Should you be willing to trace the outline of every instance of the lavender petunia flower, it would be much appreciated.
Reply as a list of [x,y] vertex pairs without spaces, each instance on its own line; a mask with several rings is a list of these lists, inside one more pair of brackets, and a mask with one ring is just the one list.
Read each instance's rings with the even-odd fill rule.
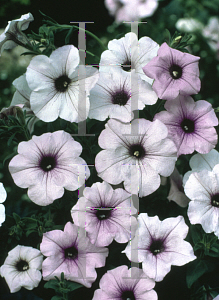
[[142,262],[142,266],[143,270],[148,277],[153,279],[156,281],[162,281],[166,274],[170,272],[171,268],[171,265],[181,266],[196,259],[191,245],[184,240],[188,232],[188,227],[185,223],[184,219],[181,215],[175,218],[168,218],[162,221],[161,222],[157,216],[153,217],[149,217],[146,213],[141,213],[138,218],[139,224],[139,229],[137,230],[135,238],[127,245],[126,249],[122,252],[126,254],[129,260],[136,262]]
[[146,276],[142,270],[135,267],[128,269],[129,268],[123,265],[111,270],[104,274],[99,283],[100,289],[96,290],[92,300],[116,300],[114,299],[123,300],[139,299],[150,300],[157,300],[158,298],[156,293],[153,289],[155,285],[154,281]]
[[108,50],[104,51],[101,55],[100,64],[100,70],[104,70],[106,68],[105,72],[107,72],[109,66],[121,66],[124,71],[130,71],[131,67],[135,72],[137,74],[141,77],[142,80],[146,81],[150,84],[154,81],[145,75],[142,69],[152,58],[156,56],[159,48],[159,45],[149,37],[143,37],[138,41],[137,35],[133,32],[129,32],[123,37],[119,39],[115,39],[111,40],[108,44]]
[[[106,72],[101,70],[99,79],[97,83],[90,93],[90,105],[89,118],[92,118],[103,121],[108,117],[118,119],[124,122],[130,122],[134,117],[133,108],[130,102],[134,100],[140,110],[144,109],[145,105],[150,105],[155,104],[157,100],[157,96],[148,82],[141,80],[140,76],[137,75],[133,69],[132,72],[124,72],[121,68],[117,67],[108,67]],[[133,79],[137,81],[137,85],[133,87],[131,83]],[[135,95],[139,94],[138,95],[138,99],[135,100]]]
[[159,49],[156,57],[155,57],[146,65],[143,68],[144,73],[149,77],[155,79],[155,80],[152,86],[154,90],[157,94],[159,98],[167,100],[172,100],[176,98],[179,94],[185,95],[189,95],[196,94],[200,91],[201,83],[199,78],[199,74],[198,61],[201,58],[187,53],[183,53],[178,50],[170,48],[166,43],[163,43]]
[[29,23],[33,21],[34,19],[31,13],[27,13],[29,14],[22,15],[20,19],[13,20],[8,22],[8,24],[4,31],[5,32],[0,35],[0,53],[2,53],[4,49],[12,49],[18,45],[24,46],[25,44],[29,44],[29,42],[26,36],[22,31],[27,29],[29,25]]
[[10,289],[10,293],[14,293],[18,291],[23,287],[29,290],[31,290],[39,285],[39,283],[41,280],[42,276],[40,271],[42,266],[43,256],[40,251],[31,247],[22,246],[18,245],[8,253],[8,255],[3,265],[1,266],[0,271],[1,276],[4,277]]
[[40,249],[44,256],[47,256],[42,265],[43,279],[48,280],[53,279],[56,275],[59,279],[63,271],[64,273],[65,279],[80,283],[87,287],[91,287],[92,283],[95,281],[97,276],[95,268],[99,268],[105,266],[105,261],[109,251],[107,248],[97,247],[90,243],[89,239],[86,236],[84,230],[69,222],[65,226],[64,231],[58,230],[54,230],[43,234],[43,238]]
[[[100,147],[104,149],[104,150],[98,153],[95,159],[95,165],[99,177],[111,184],[117,184],[124,181],[124,186],[127,191],[134,194],[139,194],[140,198],[152,193],[160,187],[160,175],[167,177],[173,172],[176,160],[176,152],[177,150],[172,140],[167,138],[168,131],[166,126],[157,119],[153,122],[143,119],[136,119],[132,121],[132,124],[125,124],[113,119],[110,119],[105,126],[107,128],[101,132],[98,140]],[[131,135],[131,125],[135,132],[138,130],[139,135],[135,134]]]
[[190,96],[185,96],[179,95],[175,100],[166,102],[164,107],[165,107],[167,111],[162,111],[155,115],[154,119],[158,119],[164,123],[168,127],[169,136],[175,143],[178,149],[178,157],[182,154],[189,154],[195,151],[202,153],[208,153],[217,143],[218,138],[216,130],[212,127],[218,125],[218,120],[214,111],[210,103],[204,100],[200,100],[195,102]]
[[120,188],[115,190],[106,182],[98,183],[100,182],[92,184],[91,188],[86,187],[83,192],[84,196],[79,199],[76,205],[72,208],[71,213],[74,223],[78,226],[85,227],[88,237],[92,243],[99,247],[108,246],[114,239],[119,243],[124,243],[129,241],[131,232],[135,232],[137,228],[137,220],[132,215],[137,212],[132,203],[131,194]]
[[70,134],[61,130],[51,133],[46,133],[40,136],[33,136],[31,140],[27,142],[21,142],[18,146],[18,154],[9,162],[9,170],[16,185],[22,188],[28,188],[28,196],[36,204],[44,206],[63,196],[64,192],[64,188],[71,191],[76,190],[85,183],[85,174],[87,179],[90,175],[90,172],[85,161],[79,156],[82,151],[82,146],[72,138]]
[[188,216],[191,224],[201,224],[205,232],[208,233],[214,232],[217,237],[219,237],[219,164],[214,166],[212,171],[204,170],[197,172],[192,172],[190,171],[185,174],[185,188],[184,186],[185,193],[191,200],[189,204],[188,211]]
[[0,225],[0,227],[5,220],[5,208],[3,204],[1,204],[2,203],[6,200],[7,194],[7,193],[2,183],[0,183]]
[[[38,55],[32,59],[27,69],[26,76],[27,83],[32,91],[30,97],[30,106],[36,116],[40,119],[46,122],[51,122],[55,120],[59,117],[71,122],[77,122],[85,120],[88,114],[89,108],[89,93],[96,83],[100,74],[97,69],[90,66],[79,65],[79,50],[72,45],[67,45],[57,49],[48,57],[44,55]],[[84,106],[80,109],[79,100],[80,96],[85,97],[86,109]],[[80,84],[83,88],[83,90],[80,89]],[[86,110],[85,112],[81,110]]]

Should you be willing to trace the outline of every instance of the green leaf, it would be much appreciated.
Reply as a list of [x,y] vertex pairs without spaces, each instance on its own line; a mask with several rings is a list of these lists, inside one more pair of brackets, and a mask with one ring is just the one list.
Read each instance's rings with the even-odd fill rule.
[[19,223],[21,219],[20,216],[15,213],[11,214],[13,215],[13,217],[15,220],[17,224]]
[[201,240],[202,241],[203,236],[201,228],[200,229],[199,225],[191,225],[190,228],[190,233],[194,244],[198,244]]
[[64,281],[65,280],[64,276],[64,272],[62,272],[61,275],[61,281]]
[[195,281],[201,277],[205,273],[213,271],[217,266],[215,263],[205,260],[202,260],[198,259],[188,264],[187,271],[186,280],[188,288],[192,288],[191,287]]
[[83,287],[84,286],[80,284],[75,282],[69,281],[67,281],[67,288],[71,291],[73,291],[79,288]]
[[63,297],[61,296],[55,295],[57,296],[54,296],[50,299],[53,300],[63,300]]
[[67,34],[65,38],[65,43],[66,45],[69,44],[70,39],[72,34],[76,29],[77,28],[71,27]]
[[44,288],[50,288],[55,290],[59,290],[59,282],[56,280],[49,280],[49,281],[45,283]]

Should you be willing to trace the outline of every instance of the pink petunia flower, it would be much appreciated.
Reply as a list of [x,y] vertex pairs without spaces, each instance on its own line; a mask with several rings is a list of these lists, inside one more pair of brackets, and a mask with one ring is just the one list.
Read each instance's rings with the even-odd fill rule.
[[[166,126],[157,119],[153,122],[143,119],[134,119],[131,124],[125,124],[111,118],[105,125],[106,129],[102,131],[99,137],[98,142],[100,146],[104,150],[98,153],[95,159],[95,166],[99,177],[111,184],[117,184],[124,181],[124,186],[127,191],[134,194],[139,194],[140,198],[152,193],[160,187],[160,175],[167,177],[173,172],[176,160],[176,152],[177,150],[172,140],[167,137],[168,132]],[[131,134],[131,125],[136,133],[137,129],[139,134]]]
[[9,252],[7,257],[4,263],[0,269],[0,276],[4,277],[10,289],[10,293],[14,293],[18,291],[23,287],[30,290],[38,286],[41,280],[42,276],[40,271],[42,266],[43,256],[39,250],[29,247],[17,245],[16,247]]
[[90,175],[90,172],[85,161],[79,156],[82,151],[82,146],[72,138],[70,134],[61,130],[51,133],[46,133],[40,136],[33,136],[31,140],[27,142],[21,142],[18,146],[18,154],[9,162],[9,170],[16,185],[22,188],[28,188],[28,196],[36,204],[44,206],[63,196],[64,192],[64,188],[71,191],[76,190],[85,183],[85,174],[87,179]]
[[219,237],[219,163],[213,167],[214,168],[210,171],[206,169],[198,172],[194,172],[190,171],[184,175],[185,188],[184,186],[185,193],[191,200],[189,203],[188,212],[188,216],[191,224],[201,224],[205,232],[208,233],[214,232],[217,237]]
[[89,239],[87,238],[83,229],[82,230],[78,227],[70,222],[65,225],[64,231],[58,230],[54,230],[43,234],[42,242],[40,245],[40,249],[43,255],[48,257],[43,262],[42,267],[43,279],[46,280],[54,279],[54,276],[61,277],[61,273],[64,272],[65,279],[80,283],[89,288],[96,279],[97,276],[95,268],[99,268],[105,266],[105,261],[109,251],[107,248],[97,247],[90,243]]
[[176,98],[179,94],[185,95],[189,95],[196,94],[200,91],[201,83],[199,78],[199,74],[198,61],[201,58],[187,53],[183,53],[178,50],[170,48],[166,43],[163,43],[159,49],[156,57],[155,57],[148,63],[143,68],[144,73],[149,77],[155,79],[152,86],[154,90],[157,94],[159,98],[166,100],[172,100]]
[[171,268],[171,265],[181,266],[196,259],[191,245],[184,240],[188,232],[188,227],[185,223],[184,219],[181,215],[175,218],[168,218],[162,221],[161,222],[157,216],[150,217],[145,213],[141,213],[138,218],[139,224],[139,228],[134,238],[123,252],[127,255],[128,259],[134,262],[142,262],[142,267],[145,274],[156,281],[162,281],[166,274],[170,272]]
[[123,265],[111,270],[104,274],[99,283],[100,289],[96,290],[92,300],[112,300],[116,299],[120,300],[142,299],[153,300],[157,300],[158,298],[156,293],[153,289],[155,285],[154,281],[146,276],[142,270],[135,267],[128,269],[128,266]]
[[7,193],[2,183],[0,181],[0,227],[5,220],[5,207],[2,203],[6,200],[7,194]]
[[210,103],[204,100],[200,100],[195,102],[190,96],[185,96],[179,95],[175,100],[166,102],[164,107],[165,107],[167,111],[162,111],[155,115],[154,119],[158,119],[164,123],[168,127],[169,136],[175,143],[178,149],[178,157],[182,154],[189,154],[195,151],[202,153],[207,153],[214,148],[217,143],[218,138],[216,130],[212,127],[218,125],[218,120],[214,111]]
[[121,23],[124,21],[136,21],[140,19],[140,18],[149,17],[153,15],[158,6],[158,0],[105,0],[105,5],[108,10],[110,15],[115,16],[115,19],[117,23]]
[[131,232],[135,232],[137,228],[137,219],[133,216],[137,211],[132,204],[131,194],[120,188],[114,190],[107,182],[97,183],[92,184],[91,188],[86,187],[83,192],[84,196],[79,199],[76,205],[72,208],[71,213],[74,223],[78,226],[86,227],[85,228],[88,237],[92,243],[99,247],[108,246],[114,239],[119,243],[125,243],[129,241]]

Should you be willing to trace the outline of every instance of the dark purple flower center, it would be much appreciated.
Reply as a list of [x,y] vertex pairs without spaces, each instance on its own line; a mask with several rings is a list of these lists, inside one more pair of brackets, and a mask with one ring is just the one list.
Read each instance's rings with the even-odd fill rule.
[[96,215],[99,220],[106,220],[106,219],[110,218],[113,208],[105,207],[103,208],[96,208]]
[[61,76],[55,79],[55,87],[57,91],[61,92],[65,92],[67,90],[68,86],[69,85],[71,81],[68,77],[67,75],[61,75]]
[[131,67],[131,62],[132,61],[128,60],[128,57],[127,60],[121,65],[123,70],[126,71],[130,71]]
[[219,207],[219,194],[216,194],[211,197],[211,202],[212,206]]
[[43,171],[48,172],[55,168],[57,163],[56,162],[55,156],[54,158],[52,155],[47,155],[49,156],[43,156],[40,162],[40,167]]
[[194,127],[195,129],[194,123],[195,122],[189,119],[184,119],[181,123],[180,125],[184,132],[189,133],[195,132],[194,131]]
[[71,259],[73,260],[77,258],[78,256],[78,251],[76,247],[75,246],[71,246],[73,247],[67,248],[64,250],[64,254],[66,259]]
[[164,251],[165,249],[164,245],[162,240],[158,239],[159,240],[153,240],[151,243],[150,248],[149,246],[149,250],[153,255],[157,256],[156,255]]
[[140,144],[132,144],[134,145],[130,145],[129,150],[129,154],[137,159],[142,159],[145,155],[146,153],[144,147]]
[[131,290],[127,291],[123,291],[121,296],[121,300],[135,300],[136,299],[134,295],[133,291],[129,291]]
[[170,68],[169,70],[170,74],[173,79],[177,79],[181,78],[182,74],[182,68],[180,66],[173,64]]
[[15,266],[17,270],[17,271],[22,272],[27,271],[29,269],[29,265],[28,262],[27,262],[23,260],[19,260],[16,264],[16,266]]
[[126,104],[128,101],[130,97],[127,91],[124,90],[124,86],[121,90],[115,91],[115,92],[111,94],[111,100],[113,104],[116,104],[122,106],[126,105]]

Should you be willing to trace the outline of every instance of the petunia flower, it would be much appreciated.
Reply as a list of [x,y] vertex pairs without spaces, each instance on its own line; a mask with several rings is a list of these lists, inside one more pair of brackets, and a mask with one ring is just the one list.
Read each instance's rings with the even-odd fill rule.
[[6,27],[4,32],[0,36],[0,53],[2,53],[4,49],[12,49],[18,45],[25,46],[25,44],[29,44],[30,43],[27,38],[25,34],[22,31],[26,30],[28,28],[30,21],[31,23],[34,19],[31,13],[27,13],[29,14],[22,15],[20,19],[9,21],[7,27]]
[[190,200],[184,193],[182,175],[180,174],[179,173],[177,169],[175,168],[173,172],[170,176],[170,190],[168,195],[167,198],[169,201],[173,201],[177,203],[179,206],[183,207],[187,207]]
[[17,245],[16,247],[9,252],[7,257],[3,265],[1,266],[0,271],[1,276],[4,277],[9,287],[11,293],[14,293],[18,291],[23,287],[30,290],[38,286],[41,280],[42,276],[40,271],[42,266],[43,256],[39,250],[31,247]]
[[143,68],[144,73],[149,77],[155,79],[152,86],[154,90],[157,94],[159,98],[166,100],[172,100],[176,98],[179,94],[185,95],[189,95],[196,94],[200,91],[201,83],[199,78],[199,74],[198,61],[201,58],[187,53],[183,53],[178,50],[170,48],[166,43],[163,43],[159,49],[156,57],[155,57],[148,63]]
[[161,222],[157,216],[150,217],[145,213],[141,213],[138,218],[139,224],[139,228],[133,240],[127,246],[123,253],[125,253],[129,260],[136,262],[142,262],[142,267],[145,274],[156,281],[162,281],[166,274],[170,272],[171,268],[171,265],[181,266],[196,259],[191,245],[184,240],[188,232],[188,227],[185,223],[184,219],[181,215],[175,218],[168,218],[162,221]]
[[[168,132],[166,126],[157,119],[153,122],[143,119],[134,119],[131,124],[125,124],[114,119],[110,119],[105,126],[105,128],[101,133],[98,140],[99,145],[103,150],[96,155],[95,162],[95,166],[99,177],[111,184],[118,184],[124,181],[124,186],[127,191],[133,194],[139,194],[140,198],[152,193],[160,187],[160,175],[167,177],[173,172],[176,160],[176,152],[177,150],[172,140],[167,137]],[[135,133],[131,135],[131,129],[135,131]]]
[[115,300],[113,299],[124,300],[138,299],[157,300],[158,298],[156,293],[153,289],[155,285],[154,281],[146,276],[142,270],[135,267],[128,269],[128,266],[123,265],[106,272],[100,280],[99,284],[100,288],[94,292],[93,300]]
[[159,45],[149,37],[143,37],[138,41],[136,34],[132,32],[128,32],[123,38],[118,39],[114,39],[108,43],[108,50],[104,51],[101,55],[100,64],[100,70],[104,70],[104,68],[107,73],[109,65],[114,66],[121,66],[124,71],[128,71],[132,68],[141,78],[142,80],[146,81],[152,85],[153,80],[145,75],[142,69],[152,58],[156,56],[159,48]]
[[27,125],[30,132],[31,134],[34,130],[34,127],[35,123],[39,120],[34,114],[30,107],[30,98],[31,90],[28,85],[27,83],[25,74],[23,75],[22,75],[13,81],[13,83],[12,83],[16,89],[15,93],[14,94],[10,105],[12,106],[14,105],[23,104],[22,110],[24,111],[25,109],[26,113],[26,117],[28,118],[28,125]]
[[214,232],[219,238],[219,164],[214,166],[213,171],[204,170],[197,172],[189,172],[185,174],[186,179],[185,182],[185,188],[184,186],[185,193],[190,199],[188,210],[188,216],[191,224],[201,224],[205,232],[208,233]]
[[175,26],[177,30],[181,32],[185,32],[189,33],[191,32],[202,31],[204,26],[203,23],[198,20],[194,18],[181,18],[176,22]]
[[[141,80],[140,76],[137,75],[133,69],[131,73],[123,71],[120,67],[109,67],[107,72],[104,71],[100,71],[100,76],[98,81],[90,93],[90,105],[89,118],[93,119],[92,118],[103,121],[108,117],[118,119],[124,122],[128,122],[135,117],[132,111],[136,108],[130,103],[134,100],[137,105],[139,110],[144,109],[145,105],[151,105],[156,103],[157,99],[157,95],[152,89],[151,85],[145,81]],[[138,85],[132,86],[132,80],[136,81]]]
[[[7,193],[2,183],[0,181],[0,203],[2,203],[6,200],[7,194]],[[5,220],[5,208],[3,204],[0,204],[0,227]]]
[[209,19],[207,26],[204,27],[202,31],[202,35],[205,37],[208,44],[211,49],[216,52],[216,58],[219,59],[219,18],[215,16]]
[[63,196],[64,192],[64,188],[71,191],[76,190],[84,184],[86,178],[90,177],[90,172],[85,161],[79,156],[82,151],[82,146],[72,138],[70,134],[61,130],[51,133],[46,133],[40,136],[33,136],[32,139],[27,142],[21,142],[18,146],[18,154],[9,162],[9,170],[16,185],[22,188],[28,188],[28,196],[36,204],[44,206]]
[[[30,97],[30,106],[36,116],[40,119],[46,122],[51,122],[55,120],[59,117],[71,122],[77,122],[85,120],[88,114],[89,108],[89,93],[98,80],[99,73],[97,69],[90,66],[79,65],[79,50],[72,45],[67,45],[57,49],[48,57],[44,55],[38,55],[32,59],[27,69],[26,75],[26,79],[30,89],[32,90]],[[79,102],[80,97],[85,98],[86,107],[80,107]]]
[[200,100],[195,102],[190,96],[185,96],[179,95],[175,100],[166,102],[164,107],[165,107],[167,111],[162,111],[155,115],[154,119],[158,119],[164,123],[168,127],[169,136],[175,143],[178,149],[178,157],[182,154],[190,154],[196,151],[204,154],[207,153],[214,148],[217,143],[218,139],[217,133],[214,127],[218,125],[218,120],[214,111],[210,103],[204,100]]
[[105,5],[108,10],[110,15],[115,17],[115,19],[117,23],[121,23],[124,21],[128,22],[129,21],[135,21],[141,19],[139,18],[149,17],[153,15],[158,6],[158,1],[156,0],[131,0],[133,1],[127,0],[105,0]]
[[99,247],[108,246],[114,239],[119,243],[125,243],[129,241],[131,232],[135,232],[137,228],[137,219],[133,216],[137,211],[133,205],[131,197],[131,194],[120,188],[114,190],[106,181],[101,183],[97,182],[90,187],[92,188],[86,187],[83,192],[84,197],[81,197],[71,211],[71,213],[74,223],[78,226],[85,227],[86,233],[92,244],[94,244]]
[[99,268],[105,266],[105,261],[109,251],[107,248],[97,247],[90,243],[89,239],[86,237],[85,232],[75,225],[69,222],[65,225],[64,232],[60,230],[54,230],[43,234],[42,244],[40,244],[40,249],[43,255],[47,257],[43,262],[42,267],[43,279],[46,280],[54,279],[54,275],[60,278],[62,272],[64,272],[65,279],[80,283],[85,286],[90,288],[92,284],[96,279],[97,276],[95,268]]

